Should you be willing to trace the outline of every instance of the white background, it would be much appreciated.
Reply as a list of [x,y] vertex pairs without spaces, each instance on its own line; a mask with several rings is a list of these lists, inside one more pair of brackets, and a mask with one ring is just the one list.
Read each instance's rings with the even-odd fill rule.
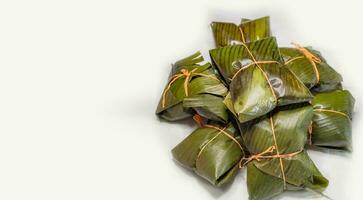
[[[181,0],[177,1],[163,0],[98,1],[94,0],[30,1],[4,1],[0,2],[0,200],[33,200],[68,199],[72,200],[139,199],[171,199],[175,200],[196,199],[235,199],[248,200],[245,171],[241,171],[231,186],[224,189],[216,189],[190,172],[178,166],[172,159],[170,150],[194,129],[192,124],[167,123],[159,121],[154,113],[169,71],[171,63],[198,50],[208,57],[207,50],[214,45],[209,23],[214,20],[223,20],[239,22],[241,17],[251,18],[271,15],[273,32],[283,46],[293,41],[305,45],[311,45],[320,50],[326,58],[344,77],[344,84],[356,97],[356,104],[353,128],[354,150],[353,154],[310,152],[311,156],[322,172],[330,181],[330,187],[324,192],[335,200],[361,200],[363,175],[362,106],[363,73],[362,54],[363,49],[362,6],[359,0],[306,0],[302,1],[282,0]],[[318,198],[310,193],[299,195],[289,193],[281,199],[301,199]]]

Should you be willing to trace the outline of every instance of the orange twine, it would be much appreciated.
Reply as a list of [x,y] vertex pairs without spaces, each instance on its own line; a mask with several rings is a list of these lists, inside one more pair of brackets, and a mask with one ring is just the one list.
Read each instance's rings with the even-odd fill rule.
[[276,61],[257,61],[252,53],[249,49],[246,44],[242,43],[241,45],[243,45],[253,62],[239,69],[233,76],[230,80],[232,80],[243,70],[253,65],[255,65],[260,69],[263,74],[264,77],[269,85],[269,86],[276,101],[277,101],[277,97],[274,90],[272,85],[270,81],[266,72],[261,68],[259,64],[265,64],[280,63]]
[[342,112],[328,109],[314,109],[314,111],[321,112],[328,112],[333,113],[344,116],[348,118],[350,121],[350,117],[346,114]]
[[313,126],[313,121],[311,121],[309,127],[308,126],[309,139],[308,141],[310,146],[311,145],[313,144],[312,140]]
[[197,158],[198,160],[201,154],[204,150],[206,146],[216,139],[219,135],[223,133],[224,135],[228,137],[236,143],[243,153],[244,153],[243,147],[241,145],[236,139],[225,131],[225,130],[227,127],[222,128],[222,129],[212,125],[207,124],[205,125],[203,121],[203,118],[199,115],[197,114],[193,116],[193,120],[197,123],[199,127],[205,127],[212,128],[219,131],[215,136],[204,145],[203,146],[198,154]]
[[179,73],[173,75],[168,82],[168,84],[162,95],[162,100],[161,105],[162,103],[162,108],[165,108],[166,100],[166,92],[170,90],[171,86],[174,82],[180,78],[185,77],[184,84],[183,83],[184,88],[185,96],[189,96],[188,86],[191,79],[193,75],[199,76],[211,78],[216,80],[219,81],[217,78],[210,75],[208,75],[201,73],[196,73],[197,68],[194,69],[190,71],[189,71],[186,69],[181,69]]
[[[344,116],[344,117],[348,118],[349,121],[350,119],[350,117],[346,114],[342,112],[328,109],[321,109],[317,108],[313,110],[316,112],[325,112],[332,113]],[[309,135],[309,145],[312,145],[313,143],[312,139],[313,129],[313,121],[311,121],[308,131]]]
[[197,160],[201,157],[200,156],[207,146],[219,136],[223,133],[223,134],[231,139],[238,145],[242,152],[244,152],[243,148],[242,147],[238,141],[232,136],[228,134],[225,130],[227,127],[225,127],[222,129],[219,128],[215,126],[211,125],[204,125],[204,127],[212,128],[218,130],[219,132],[211,139],[204,145],[203,146],[197,156],[197,157],[196,161]]
[[245,43],[246,43],[245,37],[243,32],[243,28],[240,26],[239,25],[239,30],[241,34],[242,42]]
[[310,51],[303,47],[298,44],[294,43],[292,43],[298,51],[303,54],[303,56],[299,56],[291,59],[286,62],[285,64],[288,64],[294,61],[295,60],[300,59],[305,57],[305,58],[309,60],[309,61],[312,65],[314,72],[316,76],[316,84],[318,84],[320,80],[320,74],[316,65],[322,62],[320,58],[311,53]]
[[[246,158],[242,158],[239,164],[239,167],[242,168],[250,162],[254,160],[259,161],[263,160],[264,159],[284,158],[287,158],[292,157],[302,152],[304,150],[302,150],[295,152],[287,154],[282,154],[276,155],[278,154],[272,155],[265,155],[268,154],[273,153],[273,152],[276,148],[275,146],[271,146],[264,151],[258,154],[250,156],[251,157]],[[245,160],[246,160],[246,162],[242,162]]]
[[[279,150],[278,149],[276,138],[273,124],[273,120],[271,116],[270,119],[270,121],[272,133],[275,145],[271,146],[264,151],[258,154],[254,155],[251,156],[247,158],[243,158],[240,160],[239,167],[242,168],[250,162],[254,160],[259,161],[260,161],[263,159],[273,159],[278,158],[279,160],[282,176],[282,177],[284,184],[284,189],[286,189],[286,178],[284,170],[284,166],[282,160],[283,158],[287,158],[292,157],[302,152],[303,151],[302,149],[299,151],[291,153],[285,154],[280,154]],[[270,154],[274,152],[275,150],[277,154],[273,155],[267,155],[265,154]]]
[[203,118],[199,115],[197,114],[193,116],[193,119],[198,126],[200,127],[204,127],[204,125]]

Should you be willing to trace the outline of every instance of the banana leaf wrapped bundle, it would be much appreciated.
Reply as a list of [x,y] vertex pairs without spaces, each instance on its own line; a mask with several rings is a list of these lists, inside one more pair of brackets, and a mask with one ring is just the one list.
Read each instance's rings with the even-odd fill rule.
[[317,146],[335,148],[347,150],[351,150],[351,124],[353,109],[355,101],[353,97],[348,90],[337,90],[330,92],[317,94],[312,102],[314,109],[314,115],[310,132],[309,144]]
[[212,22],[211,26],[213,33],[215,42],[217,47],[223,47],[225,46],[246,43],[259,40],[271,36],[270,25],[270,18],[268,16],[252,20],[246,19],[242,19],[241,24],[237,25],[233,23],[223,22]]
[[206,118],[217,121],[226,122],[228,119],[228,114],[225,106],[223,103],[223,99],[227,92],[225,85],[221,82],[215,69],[208,63],[201,64],[204,60],[199,51],[196,53],[173,64],[168,83],[165,88],[157,108],[156,113],[159,117],[169,121],[174,121],[184,119],[190,117],[194,114],[197,113]]
[[295,48],[287,48],[289,47],[280,48],[280,52],[285,62],[285,66],[291,70],[308,88],[316,92],[321,92],[334,90],[341,89],[341,85],[342,79],[341,75],[334,70],[326,61],[322,56],[320,52],[315,50],[310,47],[303,47],[295,43]]
[[173,149],[172,152],[174,159],[183,166],[189,169],[194,170],[197,174],[216,186],[221,186],[233,180],[239,169],[239,162],[244,155],[244,151],[238,140],[239,135],[237,130],[230,124],[223,128],[213,125],[206,124],[202,127],[197,129]]
[[188,136],[172,150],[173,159],[215,186],[222,186],[233,181],[238,171],[243,168],[247,168],[247,184],[250,200],[265,200],[273,198],[287,190],[310,190],[325,196],[322,192],[330,183],[321,173],[304,148],[311,146],[347,150],[351,150],[351,119],[355,100],[349,92],[342,89],[342,77],[329,65],[319,52],[310,47],[305,47],[295,44],[294,48],[279,48],[275,38],[271,36],[269,16],[253,20],[243,19],[239,25],[223,22],[213,22],[211,25],[217,49],[209,50],[212,64],[205,61],[199,52],[173,63],[169,79],[162,94],[156,113],[161,118],[172,121],[193,117],[199,127]]
[[281,58],[275,37],[271,37],[245,44],[228,46],[211,50],[210,55],[213,62],[220,72],[229,86],[230,94],[228,99],[230,101],[227,106],[241,123],[251,120],[264,115],[271,111],[277,106],[281,106],[290,104],[306,102],[312,100],[312,95],[309,90],[289,69],[280,64]]
[[307,131],[311,120],[313,116],[313,108],[310,106],[304,106],[292,108],[291,107],[281,108],[260,119],[250,123],[242,135],[246,146],[251,155],[241,160],[241,165],[247,167],[247,184],[250,200],[265,200],[270,199],[280,194],[286,190],[295,190],[308,189],[320,192],[328,186],[328,181],[319,171],[304,149],[305,144],[307,140]]

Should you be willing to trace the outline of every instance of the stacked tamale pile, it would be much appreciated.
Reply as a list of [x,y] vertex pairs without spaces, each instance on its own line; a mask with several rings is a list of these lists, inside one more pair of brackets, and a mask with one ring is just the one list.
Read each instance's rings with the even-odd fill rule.
[[320,193],[328,186],[328,180],[323,176],[309,156],[306,149],[327,148],[351,151],[351,125],[354,100],[350,92],[342,88],[342,78],[315,49],[294,44],[289,47],[279,47],[275,37],[271,36],[269,16],[253,20],[243,19],[239,25],[223,22],[213,22],[211,26],[217,48],[210,50],[211,64],[205,61],[199,52],[174,63],[168,81],[162,94],[156,113],[159,117],[168,121],[175,121],[192,117],[199,127],[172,150],[173,158],[183,166],[192,170],[197,174],[216,186],[222,186],[232,181],[238,172],[243,169],[247,169],[247,184],[250,200],[269,200],[287,190],[308,190]]

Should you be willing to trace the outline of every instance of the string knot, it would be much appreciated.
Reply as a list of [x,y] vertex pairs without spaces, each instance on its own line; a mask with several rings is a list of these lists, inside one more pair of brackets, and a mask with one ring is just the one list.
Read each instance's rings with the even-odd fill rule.
[[310,51],[298,44],[294,43],[291,44],[294,45],[296,49],[300,51],[306,58],[318,64],[322,62],[320,58],[311,53]]
[[286,63],[286,64],[296,59],[305,57],[305,58],[309,60],[310,64],[311,63],[315,73],[316,77],[316,84],[318,84],[320,80],[320,74],[317,68],[316,64],[320,64],[322,62],[320,58],[317,56],[316,56],[307,49],[298,44],[294,43],[292,43],[299,52],[303,54],[303,56],[292,59]]
[[199,115],[197,114],[193,116],[193,119],[198,126],[200,127],[204,127],[204,123],[203,118]]
[[[250,156],[249,158],[243,158],[241,159],[239,164],[239,168],[243,168],[245,165],[254,160],[258,161],[262,161],[260,160],[266,158],[265,155],[268,154],[273,153],[273,152],[276,148],[275,146],[271,146],[264,151],[258,154]],[[244,160],[245,160],[247,161],[243,163]]]
[[211,78],[215,80],[219,81],[216,77],[209,75],[201,73],[198,73],[196,72],[197,68],[194,68],[194,69],[190,71],[184,68],[180,70],[180,72],[173,75],[168,82],[168,84],[162,95],[162,100],[161,104],[162,108],[165,108],[166,100],[166,92],[170,90],[171,86],[174,82],[180,78],[185,78],[183,86],[184,86],[184,92],[186,97],[189,96],[189,92],[188,87],[190,81],[192,77],[192,76],[197,75],[199,76]]
[[191,71],[189,71],[186,69],[181,69],[180,71],[182,75],[185,75],[183,76],[187,77],[192,75],[192,71],[195,71],[195,69]]

